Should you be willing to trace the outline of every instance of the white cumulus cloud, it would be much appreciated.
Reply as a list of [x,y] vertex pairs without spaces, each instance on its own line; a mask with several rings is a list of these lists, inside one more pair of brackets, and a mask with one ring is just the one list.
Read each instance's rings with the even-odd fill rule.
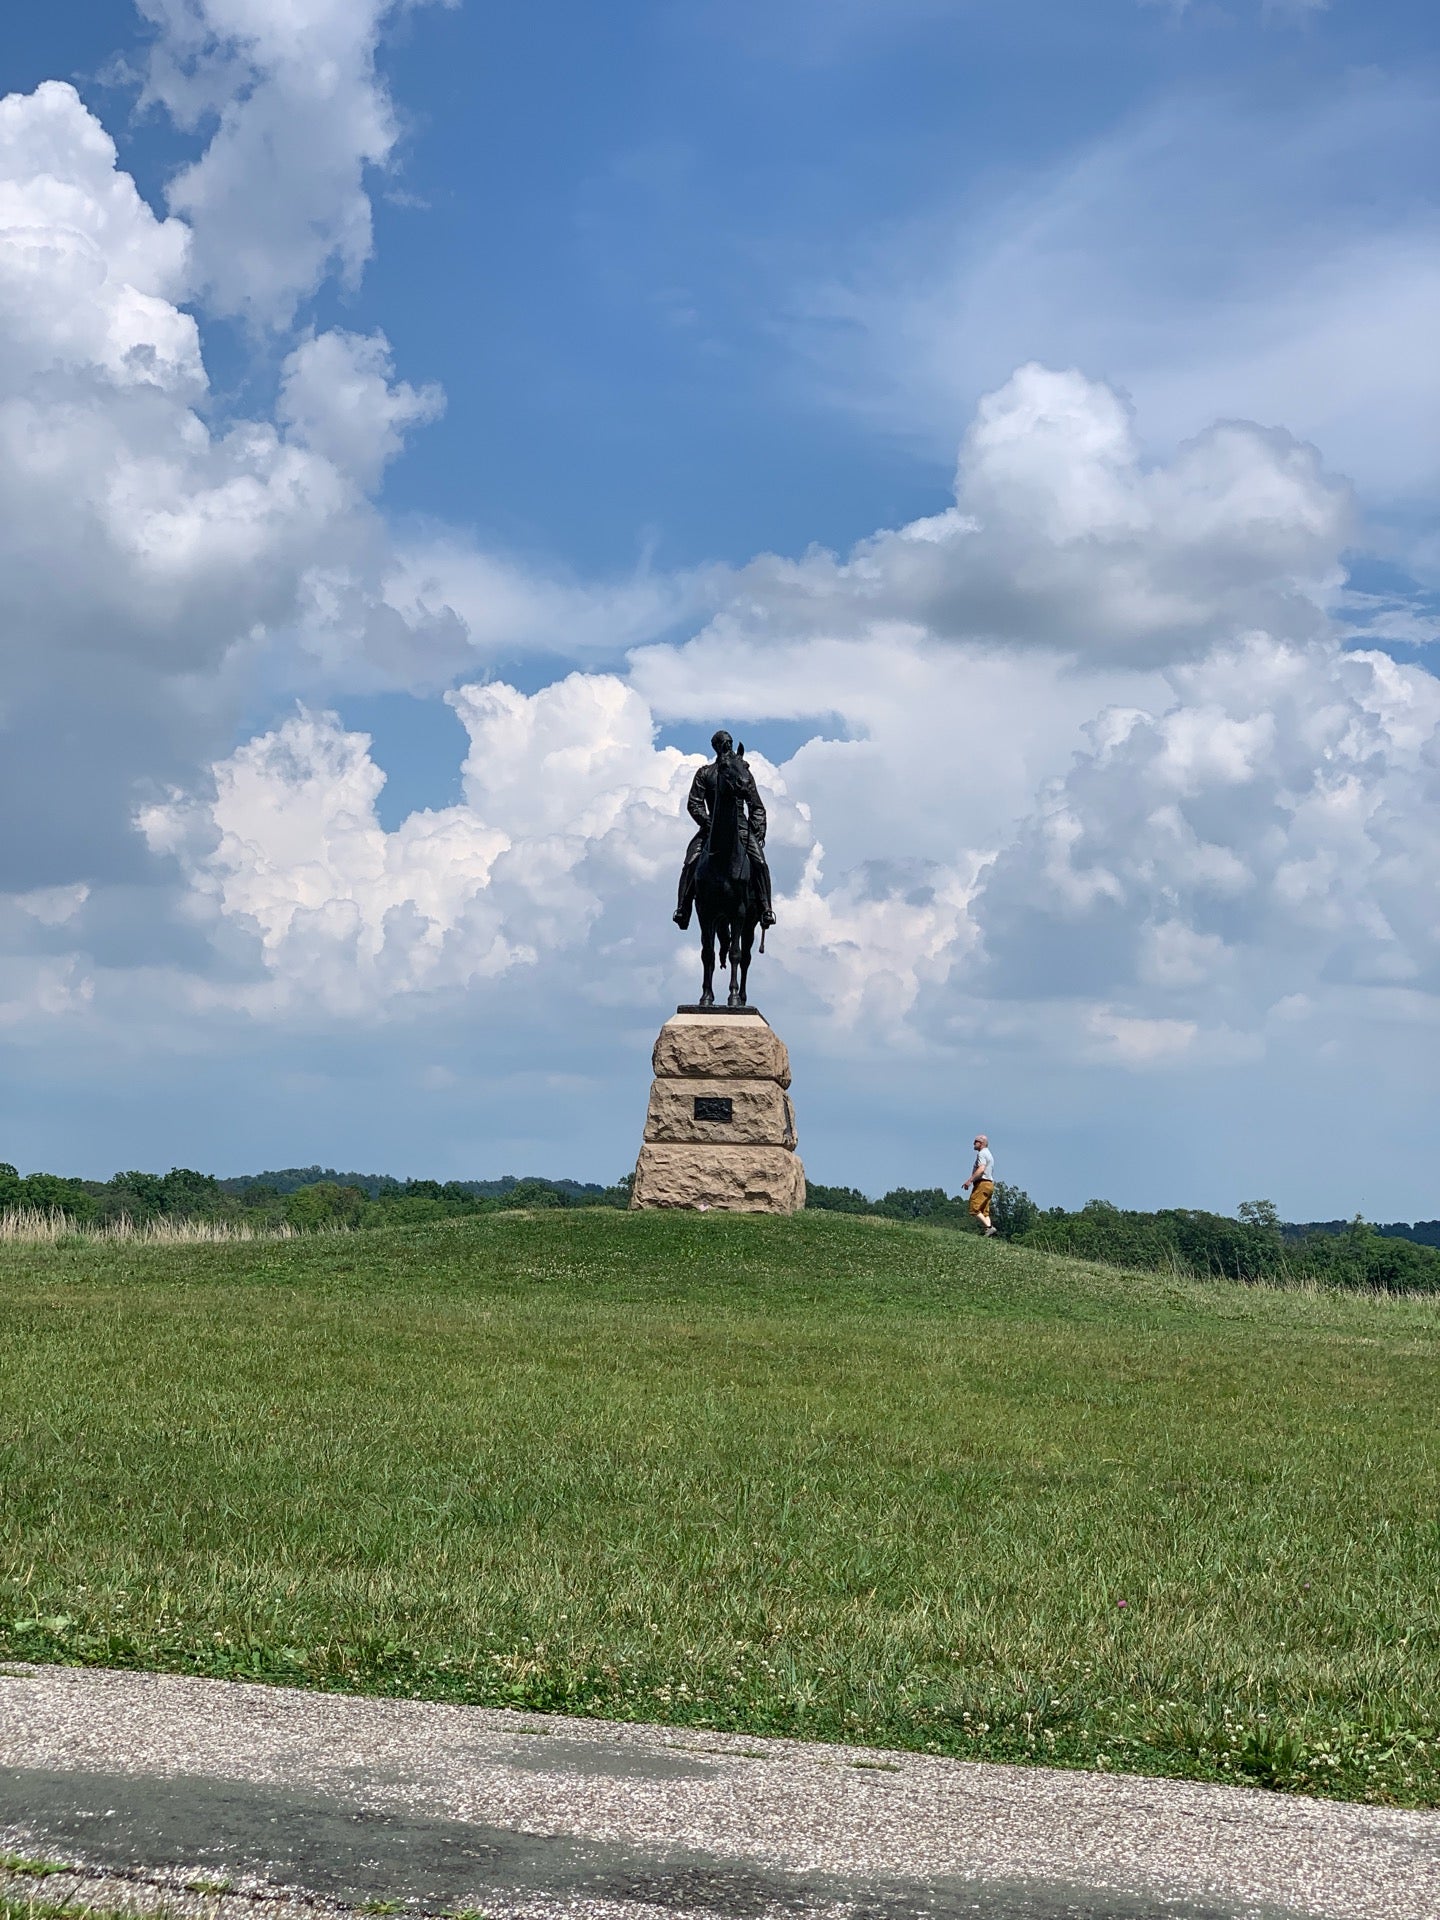
[[204,383],[195,321],[172,304],[187,291],[190,232],[178,219],[158,220],[126,174],[117,169],[115,144],[84,108],[73,86],[52,80],[29,95],[12,94],[0,99],[0,323],[3,327],[3,367],[11,391],[23,380],[42,380],[83,367],[114,388],[152,387],[195,394]]
[[381,829],[374,806],[385,777],[370,758],[368,737],[344,730],[333,715],[303,713],[216,765],[213,802],[157,804],[141,817],[152,846],[181,856],[201,897],[257,935],[271,992],[254,998],[256,1006],[381,1009],[397,995],[461,988],[556,951],[583,946],[618,885],[653,879],[691,772],[677,750],[654,751],[647,714],[635,695],[614,677],[573,675],[530,697],[496,685],[463,688],[452,698],[471,738],[461,805],[411,814],[394,833]]
[[1440,995],[1440,849],[1430,825],[1440,793],[1440,680],[1375,653],[1342,652],[1333,642],[1299,646],[1254,633],[1172,673],[1173,701],[1166,708],[1106,716],[1069,772],[1048,785],[1037,808],[986,874],[975,910],[987,958],[986,990],[1005,996],[1105,1001],[1113,1036],[1191,1024],[1258,1032],[1272,1016],[1293,1021],[1334,993],[1349,991],[1356,1007],[1392,989]]
[[292,441],[318,452],[368,492],[377,484],[385,465],[400,452],[408,429],[436,419],[444,408],[442,390],[432,384],[418,390],[404,382],[396,382],[389,344],[383,335],[360,336],[334,329],[302,340],[285,361],[276,415]]
[[162,105],[182,127],[197,128],[218,115],[218,124],[201,156],[170,183],[170,206],[193,230],[195,271],[210,307],[267,326],[283,326],[332,269],[353,284],[371,254],[373,233],[365,170],[386,164],[398,139],[395,113],[374,61],[381,28],[402,0],[138,0],[141,12],[157,29],[146,74],[146,98]]
[[374,807],[381,777],[362,738],[317,715],[294,721],[216,766],[217,798],[172,803],[147,818],[154,845],[180,847],[192,884],[224,919],[258,934],[275,1006],[395,1003],[527,967],[543,997],[573,987],[588,954],[618,955],[643,993],[678,965],[663,910],[684,844],[683,791],[692,761],[653,744],[657,726],[787,720],[814,730],[782,766],[765,768],[782,928],[766,966],[805,1002],[844,1026],[877,1019],[890,1032],[961,1000],[1072,1002],[1071,1043],[1083,1053],[1131,1064],[1172,1062],[1198,1051],[1197,1034],[1239,1056],[1290,983],[1274,958],[1288,939],[1306,980],[1356,954],[1350,921],[1370,916],[1370,974],[1391,982],[1426,978],[1391,844],[1429,777],[1431,675],[1340,650],[1326,624],[1348,523],[1348,497],[1309,448],[1249,426],[1216,427],[1163,464],[1143,459],[1127,409],[1104,385],[1031,365],[982,403],[961,450],[954,507],[835,555],[764,559],[703,584],[720,609],[692,641],[639,647],[625,672],[576,672],[530,695],[500,683],[465,683],[449,698],[470,734],[461,806],[382,830]]
[[1316,449],[1243,421],[1211,426],[1163,462],[1145,458],[1127,407],[1112,389],[1080,374],[1027,363],[981,402],[961,446],[952,508],[864,540],[843,560],[817,548],[796,561],[765,555],[741,572],[725,617],[728,628],[782,635],[804,631],[857,632],[887,619],[939,638],[1041,647],[1094,659],[1150,664],[1194,654],[1245,625],[1295,636],[1318,634],[1344,577],[1339,555],[1352,525],[1349,489],[1324,471]]
[[[280,1014],[401,1011],[409,996],[466,990],[518,967],[534,972],[546,996],[573,991],[653,997],[656,982],[694,970],[693,939],[681,944],[665,918],[690,826],[682,809],[698,757],[656,745],[649,706],[617,675],[574,673],[530,696],[497,682],[462,687],[450,698],[470,736],[459,805],[415,813],[386,833],[374,807],[383,782],[364,735],[344,730],[333,715],[302,713],[216,765],[213,800],[156,805],[141,820],[153,848],[181,859],[206,910],[253,935],[264,980],[236,988],[239,1004]],[[907,861],[905,874],[853,865],[836,886],[822,884],[824,853],[782,770],[754,757],[768,804],[772,860],[787,864],[794,884],[780,895],[785,930],[767,961],[844,1022],[876,1017],[888,1028],[904,1018],[923,982],[941,980],[967,943],[966,910],[978,862],[971,858],[963,873]]]
[[405,627],[409,646],[424,645],[378,591],[386,545],[363,490],[406,426],[433,412],[434,396],[391,383],[383,341],[324,335],[301,342],[286,365],[282,420],[213,418],[196,324],[180,304],[187,286],[190,236],[181,221],[158,219],[117,164],[113,143],[70,85],[53,83],[0,100],[0,526],[0,721],[7,733],[0,792],[8,817],[33,820],[0,858],[0,885],[71,884],[135,864],[134,783],[181,778],[224,737],[241,693],[232,669],[240,654],[270,648],[285,631],[315,629],[315,654],[339,607],[360,645],[394,646],[390,629]]

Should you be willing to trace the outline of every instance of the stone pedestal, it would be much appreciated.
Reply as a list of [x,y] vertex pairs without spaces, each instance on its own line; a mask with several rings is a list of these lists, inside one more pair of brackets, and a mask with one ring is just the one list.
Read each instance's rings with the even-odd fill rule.
[[804,1207],[805,1185],[791,1100],[789,1056],[784,1044],[758,1012],[683,1008],[663,1026],[653,1052],[654,1077],[631,1207],[790,1213]]

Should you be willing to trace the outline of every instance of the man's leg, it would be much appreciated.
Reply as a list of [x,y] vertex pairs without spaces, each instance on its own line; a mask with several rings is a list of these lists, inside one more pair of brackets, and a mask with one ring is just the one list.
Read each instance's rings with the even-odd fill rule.
[[776,925],[776,917],[773,910],[772,883],[767,861],[752,838],[750,847],[752,872],[755,877],[761,912],[760,921],[761,927],[767,929]]
[[695,895],[696,863],[687,858],[683,866],[679,881],[676,912],[672,916],[677,926],[684,930],[689,928]]

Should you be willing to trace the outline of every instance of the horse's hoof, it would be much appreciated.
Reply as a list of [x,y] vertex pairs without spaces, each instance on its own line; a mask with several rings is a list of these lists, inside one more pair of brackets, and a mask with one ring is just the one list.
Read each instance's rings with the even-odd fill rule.
[[702,1009],[709,1008],[713,1008],[715,1003],[713,994],[706,993],[702,993],[698,1004]]

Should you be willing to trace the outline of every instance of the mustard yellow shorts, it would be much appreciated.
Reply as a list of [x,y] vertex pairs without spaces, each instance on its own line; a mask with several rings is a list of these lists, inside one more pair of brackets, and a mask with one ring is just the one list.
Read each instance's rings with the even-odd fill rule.
[[990,1200],[994,1190],[994,1182],[990,1180],[980,1180],[972,1189],[969,1201],[969,1213],[975,1217],[988,1210]]

